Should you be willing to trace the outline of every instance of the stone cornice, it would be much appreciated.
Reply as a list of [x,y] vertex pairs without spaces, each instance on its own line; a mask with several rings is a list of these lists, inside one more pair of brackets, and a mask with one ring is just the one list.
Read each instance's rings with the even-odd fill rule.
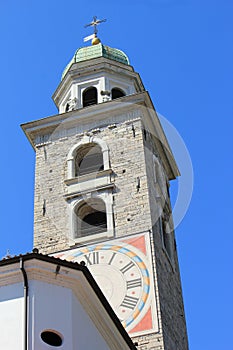
[[65,113],[52,116],[20,125],[35,150],[38,146],[47,144],[57,139],[63,139],[69,136],[68,130],[73,130],[73,134],[88,134],[92,129],[106,127],[113,124],[120,124],[129,122],[139,118],[143,122],[144,126],[156,139],[160,141],[159,149],[160,155],[163,160],[169,179],[173,179],[180,175],[178,168],[164,132],[152,102],[148,92],[147,91],[123,97],[118,99],[95,105],[90,106]]

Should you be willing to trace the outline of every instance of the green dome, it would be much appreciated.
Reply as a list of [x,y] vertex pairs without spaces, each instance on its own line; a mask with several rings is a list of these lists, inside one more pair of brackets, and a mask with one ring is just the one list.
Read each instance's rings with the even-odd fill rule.
[[127,56],[123,51],[119,50],[120,49],[111,48],[100,43],[98,44],[80,48],[76,51],[72,59],[66,67],[64,71],[63,70],[62,78],[63,78],[73,63],[76,63],[81,62],[100,57],[104,57],[124,64],[129,65],[129,60]]

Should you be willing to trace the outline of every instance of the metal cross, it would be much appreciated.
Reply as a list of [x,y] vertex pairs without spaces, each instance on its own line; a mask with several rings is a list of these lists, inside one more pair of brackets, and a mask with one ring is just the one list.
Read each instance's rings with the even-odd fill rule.
[[97,16],[95,16],[94,15],[93,20],[91,23],[87,24],[84,26],[85,28],[91,26],[95,27],[94,28],[94,33],[96,36],[97,32],[97,25],[98,25],[103,22],[106,22],[106,19],[101,20],[97,19]]

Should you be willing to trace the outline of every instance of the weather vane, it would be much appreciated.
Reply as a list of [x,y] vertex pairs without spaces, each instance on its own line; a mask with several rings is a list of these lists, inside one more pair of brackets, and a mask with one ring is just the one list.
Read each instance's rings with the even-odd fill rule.
[[100,43],[100,41],[97,37],[97,31],[98,33],[97,27],[100,23],[105,22],[106,22],[106,19],[101,20],[97,19],[97,16],[94,16],[92,22],[87,24],[84,26],[85,28],[90,26],[94,27],[94,34],[91,35],[84,38],[84,42],[91,40],[93,45],[96,44]]

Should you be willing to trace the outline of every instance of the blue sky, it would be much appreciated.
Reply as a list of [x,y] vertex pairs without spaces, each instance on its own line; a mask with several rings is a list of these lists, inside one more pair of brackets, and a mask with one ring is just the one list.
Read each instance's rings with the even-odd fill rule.
[[140,74],[146,88],[149,92],[158,112],[167,118],[179,132],[190,154],[194,171],[194,187],[192,200],[187,213],[176,231],[178,249],[189,338],[190,350],[233,350],[232,339],[233,290],[232,245],[232,165],[233,69],[233,2],[229,0],[170,0],[86,1],[74,1],[48,0],[32,1],[0,0],[1,84],[1,141],[2,158],[0,175],[1,179],[0,257],[4,256],[9,248],[12,255],[32,250],[33,215],[34,152],[19,126],[22,123],[57,113],[51,97],[59,82],[62,71],[78,47],[83,46],[82,38],[92,31],[83,27],[95,15],[108,20],[98,30],[103,43],[124,50],[129,57],[131,63]]

